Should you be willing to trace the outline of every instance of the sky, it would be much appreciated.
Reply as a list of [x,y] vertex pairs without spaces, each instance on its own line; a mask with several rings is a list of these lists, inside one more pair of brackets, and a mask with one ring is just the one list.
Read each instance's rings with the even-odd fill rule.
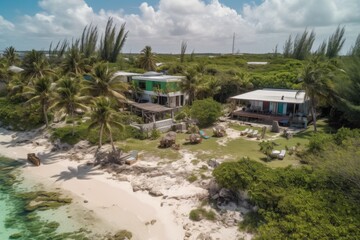
[[345,54],[354,43],[360,31],[360,0],[355,0],[0,0],[0,51],[10,46],[14,46],[18,50],[48,50],[50,43],[65,39],[71,40],[79,37],[84,27],[89,24],[97,25],[101,34],[104,29],[108,18],[113,17],[115,23],[119,26],[126,22],[126,29],[129,33],[123,51],[125,53],[139,53],[146,45],[150,45],[154,52],[179,54],[182,41],[187,41],[187,52],[204,53],[232,53],[233,34],[235,34],[235,51],[241,53],[264,53],[273,52],[278,45],[278,51],[282,53],[284,43],[290,34],[294,37],[306,29],[315,31],[316,37],[313,50],[317,49],[320,44],[331,36],[338,26],[345,26],[345,42],[342,53]]

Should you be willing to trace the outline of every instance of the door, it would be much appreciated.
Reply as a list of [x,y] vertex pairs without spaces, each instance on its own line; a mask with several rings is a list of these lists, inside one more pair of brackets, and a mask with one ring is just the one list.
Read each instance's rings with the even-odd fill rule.
[[277,113],[281,115],[283,114],[283,103],[278,103],[278,109]]
[[270,110],[270,102],[268,102],[264,101],[263,104],[263,111],[265,112],[269,112]]

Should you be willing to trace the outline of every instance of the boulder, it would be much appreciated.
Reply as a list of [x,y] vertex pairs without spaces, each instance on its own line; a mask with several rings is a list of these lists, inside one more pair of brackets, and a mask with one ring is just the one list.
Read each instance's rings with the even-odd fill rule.
[[191,133],[188,139],[191,144],[196,144],[201,142],[202,140],[201,136],[198,134],[193,133],[192,135]]
[[219,126],[215,126],[213,129],[213,135],[216,137],[223,137],[226,133],[225,128],[223,126],[217,125]]
[[277,133],[281,132],[280,131],[280,129],[278,121],[273,121],[272,123],[272,127],[271,131]]
[[167,133],[160,141],[159,147],[162,148],[168,148],[175,144],[176,138],[176,132],[171,131]]
[[36,166],[40,166],[41,161],[40,160],[35,154],[36,153],[28,153],[27,156],[27,160],[31,163]]

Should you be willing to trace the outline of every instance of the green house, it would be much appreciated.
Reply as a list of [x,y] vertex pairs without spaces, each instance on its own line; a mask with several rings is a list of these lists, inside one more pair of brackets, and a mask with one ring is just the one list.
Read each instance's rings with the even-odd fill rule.
[[185,77],[179,76],[163,75],[162,73],[152,72],[148,72],[144,74],[132,77],[132,81],[143,91],[140,97],[140,101],[144,102],[148,102],[155,103],[169,107],[174,108],[183,106],[185,104],[186,96],[181,91],[179,86],[179,82]]

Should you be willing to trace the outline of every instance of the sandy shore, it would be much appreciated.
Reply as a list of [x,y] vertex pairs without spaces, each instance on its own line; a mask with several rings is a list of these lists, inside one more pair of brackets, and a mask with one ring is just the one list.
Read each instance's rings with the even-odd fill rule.
[[[85,147],[74,147],[66,151],[59,151],[51,152],[52,145],[48,140],[48,135],[40,130],[33,132],[25,132],[21,133],[9,131],[0,128],[0,153],[4,156],[25,161],[28,152],[34,152],[42,159],[43,163],[39,168],[28,165],[22,170],[24,176],[70,193],[76,203],[87,210],[87,214],[92,213],[91,219],[98,219],[98,224],[92,224],[95,232],[114,232],[124,229],[133,232],[134,239],[145,240],[173,240],[182,239],[186,240],[225,239],[251,239],[251,235],[239,232],[237,222],[242,219],[241,211],[228,209],[217,214],[216,221],[203,220],[198,222],[190,221],[189,216],[190,211],[201,206],[203,200],[208,198],[207,187],[211,179],[211,168],[206,172],[202,171],[203,164],[194,165],[192,161],[197,157],[190,152],[180,151],[182,157],[176,161],[171,161],[147,156],[141,158],[134,166],[122,168],[118,171],[106,171],[98,169],[91,164],[94,159],[93,148]],[[192,183],[186,180],[190,173],[200,171],[208,177]],[[228,132],[229,138],[239,137],[239,132]]]
[[[26,165],[23,170],[25,178],[30,178],[34,181],[42,182],[55,188],[60,188],[71,193],[76,203],[82,204],[85,208],[89,210],[104,223],[110,227],[104,231],[114,231],[124,229],[131,231],[134,235],[134,239],[183,239],[184,231],[181,225],[177,224],[171,208],[165,206],[161,207],[161,199],[152,197],[144,192],[138,192],[134,193],[129,182],[120,182],[112,179],[110,174],[94,169],[90,166],[85,165],[83,161],[79,163],[68,159],[61,153],[51,153],[50,145],[37,146],[33,142],[27,143],[16,143],[21,141],[22,136],[17,133],[1,129],[0,132],[0,151],[1,155],[11,158],[25,161],[28,152],[34,152],[41,156],[47,158],[44,164],[39,167],[34,167],[30,165]],[[47,142],[43,138],[36,141]]]

